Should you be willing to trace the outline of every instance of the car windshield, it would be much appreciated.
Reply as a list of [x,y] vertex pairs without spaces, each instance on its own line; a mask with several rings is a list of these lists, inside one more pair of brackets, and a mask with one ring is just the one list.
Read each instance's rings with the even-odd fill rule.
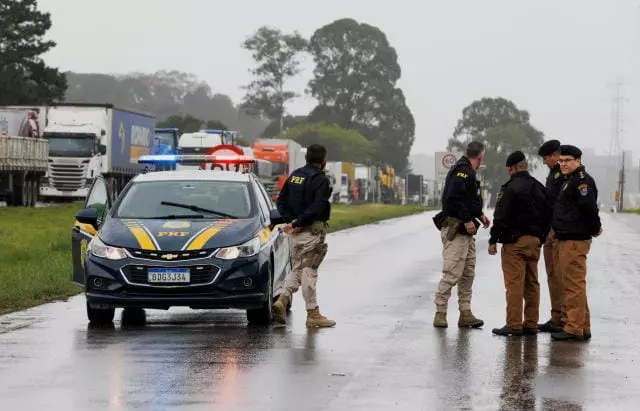
[[251,216],[252,206],[248,185],[241,182],[213,181],[158,181],[154,182],[142,182],[134,183],[127,191],[114,212],[113,216],[117,218],[134,218],[138,219],[163,218],[246,218]]

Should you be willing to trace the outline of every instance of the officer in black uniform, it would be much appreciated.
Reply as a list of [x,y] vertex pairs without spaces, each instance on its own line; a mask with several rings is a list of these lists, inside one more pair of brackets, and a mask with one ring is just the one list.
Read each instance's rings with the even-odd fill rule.
[[333,327],[336,323],[320,314],[316,293],[317,271],[327,252],[325,240],[331,209],[330,198],[332,190],[324,169],[327,159],[326,147],[313,143],[307,148],[306,157],[307,164],[293,172],[286,181],[277,199],[277,207],[282,217],[288,223],[284,229],[291,237],[293,267],[286,277],[282,292],[273,307],[274,321],[286,324],[286,309],[293,295],[301,286],[307,310],[307,327]]
[[[551,317],[547,322],[538,325],[539,331],[544,332],[557,332],[562,330],[566,316],[563,306],[564,296],[564,285],[561,273],[558,267],[558,244],[552,229],[550,231],[544,243],[543,250],[551,307]],[[542,145],[538,152],[549,169],[549,173],[546,180],[546,186],[548,199],[551,206],[553,208],[565,178],[560,169],[559,161],[561,143],[557,140],[549,140]]]
[[443,328],[448,326],[446,317],[449,298],[453,287],[458,286],[458,299],[460,315],[458,322],[459,327],[480,328],[485,322],[475,317],[471,310],[472,287],[475,274],[476,254],[475,240],[474,236],[481,222],[486,229],[490,224],[489,220],[483,213],[483,203],[480,193],[480,185],[477,179],[475,170],[482,164],[484,157],[484,145],[478,141],[474,141],[468,144],[465,154],[452,168],[447,175],[443,191],[442,204],[443,210],[434,217],[434,223],[441,232],[441,239],[443,246],[443,274],[438,286],[435,296],[436,311],[433,323],[434,327]]
[[597,202],[598,192],[594,179],[586,172],[585,168],[581,163],[582,150],[572,145],[563,145],[560,149],[560,161],[561,172],[566,178],[556,202],[553,215],[552,226],[558,241],[559,257],[559,267],[564,280],[564,304],[566,312],[566,320],[562,332],[553,333],[551,337],[555,340],[581,340],[591,338],[590,315],[587,298],[586,288],[587,258],[593,237],[597,237],[602,233],[602,229]]
[[[499,335],[537,334],[538,325],[540,292],[538,278],[538,265],[541,247],[550,229],[552,211],[547,198],[545,187],[529,174],[526,158],[522,151],[515,151],[507,157],[506,163],[507,171],[511,177],[501,188],[495,210],[493,226],[490,232],[488,253],[492,255],[497,254],[497,242],[503,243],[501,252],[502,266],[506,291],[506,326],[493,329],[493,333]],[[523,299],[524,301],[524,322],[523,319]]]

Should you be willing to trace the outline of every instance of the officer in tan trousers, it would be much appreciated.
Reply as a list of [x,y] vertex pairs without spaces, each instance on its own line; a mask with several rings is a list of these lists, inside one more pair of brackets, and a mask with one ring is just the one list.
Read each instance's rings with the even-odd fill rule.
[[[540,332],[558,332],[562,330],[566,316],[563,304],[564,298],[564,284],[562,278],[562,274],[558,267],[558,244],[553,231],[551,229],[544,243],[543,250],[551,307],[551,318],[546,322],[537,326]],[[557,140],[549,140],[542,145],[538,152],[549,169],[549,173],[546,180],[547,197],[551,207],[553,207],[560,192],[561,187],[565,181],[565,176],[562,174],[558,160],[560,156],[560,149],[561,143]]]
[[[550,229],[552,210],[548,201],[545,187],[529,174],[526,158],[523,152],[515,151],[507,157],[506,166],[510,178],[501,188],[495,210],[493,225],[490,234],[488,253],[494,256],[497,252],[497,243],[502,243],[501,256],[506,294],[506,325],[492,330],[494,334],[504,336],[530,334],[536,334],[538,330],[540,292],[538,278],[538,266],[541,246]],[[524,301],[524,322],[523,319],[523,299]]]
[[591,338],[590,312],[588,307],[586,278],[587,272],[587,255],[590,250],[592,239],[602,234],[602,229],[597,202],[598,192],[595,181],[586,171],[585,167],[581,163],[582,150],[572,145],[563,145],[560,149],[560,156],[559,161],[562,173],[566,178],[555,204],[552,223],[552,227],[558,240],[559,258],[559,268],[562,273],[564,284],[564,304],[566,312],[566,321],[562,331],[551,334],[553,340],[587,340]]
[[274,322],[286,324],[286,309],[293,295],[302,285],[302,292],[307,311],[306,327],[332,327],[337,323],[325,317],[321,314],[318,306],[316,288],[319,267],[328,250],[325,240],[331,209],[330,198],[332,190],[324,169],[327,159],[326,147],[313,143],[307,149],[305,166],[293,171],[286,181],[277,199],[277,207],[283,219],[288,223],[283,230],[290,234],[292,249],[292,269],[286,277],[282,292],[273,306]]
[[476,253],[475,235],[480,224],[478,220],[482,223],[485,229],[489,227],[490,221],[483,213],[483,203],[480,193],[480,186],[475,172],[484,160],[484,145],[478,141],[474,141],[468,144],[465,154],[449,171],[445,180],[442,198],[442,211],[433,218],[435,225],[441,232],[441,239],[443,246],[443,274],[435,294],[436,311],[433,323],[434,327],[444,328],[448,327],[447,318],[447,308],[452,288],[457,285],[460,316],[458,322],[459,327],[479,328],[483,326],[484,322],[474,316],[471,310],[472,287],[475,275]]

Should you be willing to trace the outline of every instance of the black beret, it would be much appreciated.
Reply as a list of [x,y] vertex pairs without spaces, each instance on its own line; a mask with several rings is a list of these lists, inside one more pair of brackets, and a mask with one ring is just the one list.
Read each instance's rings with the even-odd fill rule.
[[506,162],[506,166],[509,167],[514,165],[525,160],[525,156],[523,152],[518,150],[519,151],[515,151],[508,156]]
[[556,140],[550,140],[546,142],[539,148],[538,154],[541,156],[546,156],[558,151],[559,151],[561,145],[560,141]]
[[560,154],[566,156],[571,156],[577,159],[581,158],[582,152],[578,147],[571,145],[562,145],[560,148]]

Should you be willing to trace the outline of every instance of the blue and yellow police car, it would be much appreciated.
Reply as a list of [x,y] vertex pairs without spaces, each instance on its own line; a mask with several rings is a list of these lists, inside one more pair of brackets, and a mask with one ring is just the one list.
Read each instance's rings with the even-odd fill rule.
[[204,169],[194,170],[148,172],[134,176],[112,205],[108,186],[102,177],[96,178],[87,196],[84,209],[77,214],[72,233],[73,281],[85,288],[87,317],[91,323],[112,323],[116,308],[168,309],[175,306],[185,306],[194,309],[245,309],[249,323],[268,324],[272,318],[272,303],[277,299],[291,265],[288,237],[278,228],[282,221],[265,188],[254,173],[246,169],[235,171],[232,166],[251,163],[252,159],[240,155],[224,160],[227,169],[206,169],[205,164],[220,164],[224,161],[220,155],[184,156],[150,156],[142,156],[138,162],[153,164],[171,161],[192,163],[202,161]]

